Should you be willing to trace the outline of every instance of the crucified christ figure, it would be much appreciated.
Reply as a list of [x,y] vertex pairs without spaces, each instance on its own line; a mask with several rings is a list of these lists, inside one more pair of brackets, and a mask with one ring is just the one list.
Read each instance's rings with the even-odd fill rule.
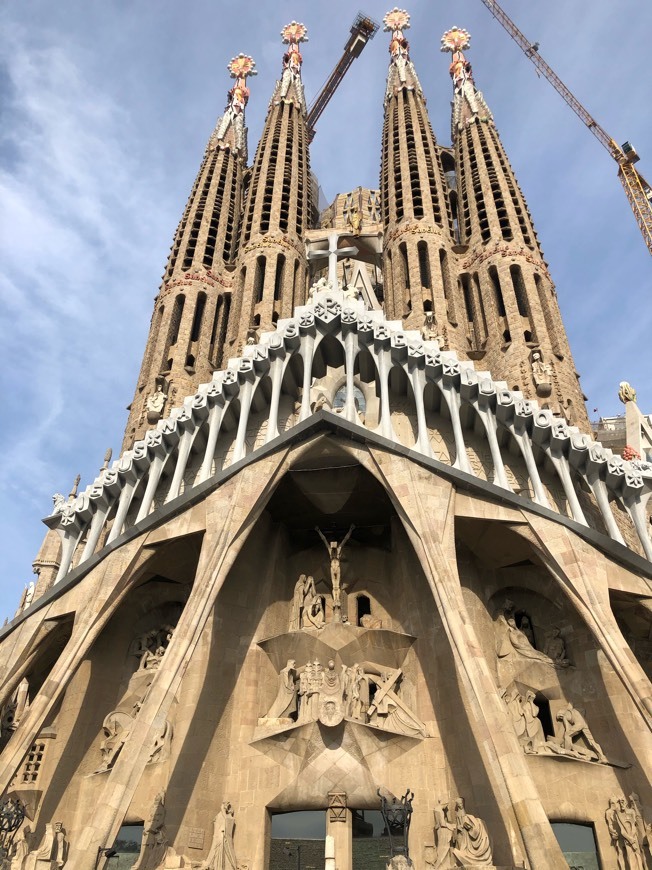
[[334,620],[338,622],[341,617],[341,554],[355,527],[353,523],[341,543],[334,541],[329,542],[319,528],[315,527],[329,554],[331,575],[333,603],[333,612]]

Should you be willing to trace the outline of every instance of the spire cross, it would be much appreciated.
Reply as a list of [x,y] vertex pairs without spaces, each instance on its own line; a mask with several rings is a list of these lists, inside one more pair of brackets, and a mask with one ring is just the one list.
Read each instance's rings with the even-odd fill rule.
[[339,232],[333,232],[328,235],[328,250],[316,250],[308,252],[308,257],[309,261],[315,261],[328,259],[328,279],[332,289],[337,289],[338,284],[337,279],[337,264],[339,259],[350,257],[354,257],[360,252],[357,247],[338,248]]

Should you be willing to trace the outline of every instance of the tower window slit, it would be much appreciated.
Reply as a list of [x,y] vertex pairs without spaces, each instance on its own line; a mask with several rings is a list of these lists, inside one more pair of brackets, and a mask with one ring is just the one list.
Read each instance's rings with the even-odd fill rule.
[[253,291],[254,291],[254,299],[256,303],[260,303],[263,299],[266,265],[266,260],[265,256],[258,256],[256,262]]
[[280,300],[282,290],[285,265],[286,259],[284,255],[279,255],[277,259],[275,276],[274,295],[274,300],[276,301]]
[[427,289],[431,289],[432,287],[431,273],[427,243],[424,241],[420,241],[417,246],[421,286]]
[[498,272],[495,266],[490,266],[488,272],[493,289],[495,298],[498,315],[501,317],[506,317],[506,312],[502,290]]
[[200,336],[201,328],[206,302],[206,295],[204,292],[200,292],[197,297],[191,333],[191,341],[194,342],[198,341]]

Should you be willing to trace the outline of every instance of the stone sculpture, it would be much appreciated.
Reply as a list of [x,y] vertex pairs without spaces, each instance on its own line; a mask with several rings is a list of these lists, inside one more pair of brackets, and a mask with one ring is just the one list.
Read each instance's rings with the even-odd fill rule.
[[638,804],[638,798],[637,794],[631,794],[628,805],[624,795],[610,797],[605,819],[610,836],[612,845],[616,851],[618,870],[647,870],[649,863],[645,853],[650,845],[650,832],[643,821]]
[[[563,732],[561,738],[545,736],[542,724],[538,716],[539,709],[535,702],[536,696],[534,690],[527,690],[524,697],[516,687],[501,691],[501,696],[506,704],[511,721],[520,743],[527,754],[559,755],[589,761],[608,762],[600,746],[593,736],[582,714],[569,702],[556,714],[556,721],[560,722]],[[589,748],[588,750],[576,742],[583,737]]]
[[107,771],[113,766],[129,735],[135,719],[127,711],[113,710],[105,718],[102,725],[104,738],[100,745],[100,751],[102,758],[101,764],[96,773]]
[[548,655],[535,649],[526,635],[516,624],[514,612],[514,603],[507,599],[505,600],[502,611],[496,620],[499,632],[499,637],[497,647],[497,654],[499,658],[505,658],[513,654],[519,657],[548,664],[557,667],[564,667],[563,663],[553,661]]
[[298,687],[296,683],[296,676],[295,661],[291,659],[287,661],[286,667],[280,673],[280,682],[276,698],[268,713],[266,718],[288,718],[297,712],[297,703]]
[[318,527],[315,528],[324,544],[329,555],[333,603],[333,617],[335,622],[341,620],[341,557],[343,549],[350,537],[355,527],[352,523],[341,543],[334,541],[328,541],[324,535]]
[[458,866],[493,867],[492,849],[485,823],[480,819],[466,812],[464,800],[461,796],[445,802],[440,802],[434,812],[436,837],[437,839],[433,870]]
[[214,819],[213,838],[209,854],[200,866],[199,870],[237,870],[238,866],[234,846],[234,834],[235,824],[234,811],[230,802],[223,802],[220,811]]
[[166,855],[168,847],[167,833],[164,826],[165,816],[165,794],[161,792],[155,797],[150,814],[144,826],[140,852],[137,860],[132,866],[132,870],[156,870],[163,861]]
[[30,852],[31,830],[30,825],[24,825],[19,831],[14,841],[11,855],[10,870],[24,870],[26,860]]
[[618,397],[623,404],[627,404],[629,402],[637,402],[637,394],[635,389],[627,381],[622,381],[619,385]]
[[[276,697],[267,714],[259,719],[259,725],[280,724],[279,719],[290,720],[300,724],[317,720],[332,728],[346,718],[389,731],[416,737],[426,737],[425,727],[401,697],[400,688],[403,677],[401,669],[386,671],[380,666],[368,663],[368,671],[359,664],[348,667],[342,664],[338,670],[333,659],[329,660],[325,668],[317,659],[297,668],[295,660],[290,659],[279,675],[279,686]],[[372,684],[375,689],[373,704],[369,704]]]
[[313,603],[313,599],[317,596],[313,577],[301,573],[295,585],[290,617],[289,628],[290,631],[298,631],[305,625],[306,609]]
[[15,865],[22,870],[55,870],[55,868],[63,868],[66,864],[68,852],[68,844],[62,822],[58,821],[53,824],[47,822],[43,840],[40,846],[35,851],[29,851],[29,844],[20,848],[23,854],[22,863]]
[[585,740],[589,747],[597,756],[598,762],[607,763],[607,759],[598,743],[593,736],[582,714],[569,702],[566,706],[556,714],[556,720],[560,722],[563,728],[563,734],[561,746],[566,754],[579,757],[587,757],[587,752],[576,743],[581,737]]
[[148,397],[146,401],[147,416],[148,422],[153,423],[158,421],[162,415],[164,407],[167,401],[167,396],[163,391],[162,385],[158,384],[155,392]]
[[570,662],[567,657],[565,643],[560,631],[559,627],[553,627],[550,632],[547,638],[544,651],[547,656],[557,665],[563,667],[569,666]]
[[552,391],[552,368],[550,364],[544,362],[540,352],[535,350],[532,354],[532,360],[531,365],[533,381],[536,389],[536,394],[541,398],[546,398],[550,396]]

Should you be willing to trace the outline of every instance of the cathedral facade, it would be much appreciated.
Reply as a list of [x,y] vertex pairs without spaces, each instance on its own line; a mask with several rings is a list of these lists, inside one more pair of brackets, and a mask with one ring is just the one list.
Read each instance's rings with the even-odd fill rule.
[[[625,460],[594,440],[550,275],[522,192],[466,55],[470,34],[454,27],[442,36],[453,85],[451,148],[437,143],[407,39],[409,14],[394,8],[384,19],[389,45],[379,188],[344,192],[319,214],[301,69],[307,28],[295,21],[283,28],[284,55],[258,147],[249,166],[245,113],[255,61],[244,54],[231,59],[229,102],[211,137],[174,240],[154,313],[120,454],[83,490],[56,497],[35,569],[39,577],[0,636],[0,866],[18,870],[114,867],[266,870],[288,866],[275,848],[275,821],[294,812],[321,815],[326,833],[320,859],[327,868],[519,868],[652,869],[652,547],[647,504],[652,488],[652,465],[639,459]],[[364,863],[354,845],[370,814],[380,810],[387,842],[373,863]],[[591,845],[575,861],[559,834],[560,827],[586,836]],[[136,837],[136,849],[122,853],[126,832]]]

